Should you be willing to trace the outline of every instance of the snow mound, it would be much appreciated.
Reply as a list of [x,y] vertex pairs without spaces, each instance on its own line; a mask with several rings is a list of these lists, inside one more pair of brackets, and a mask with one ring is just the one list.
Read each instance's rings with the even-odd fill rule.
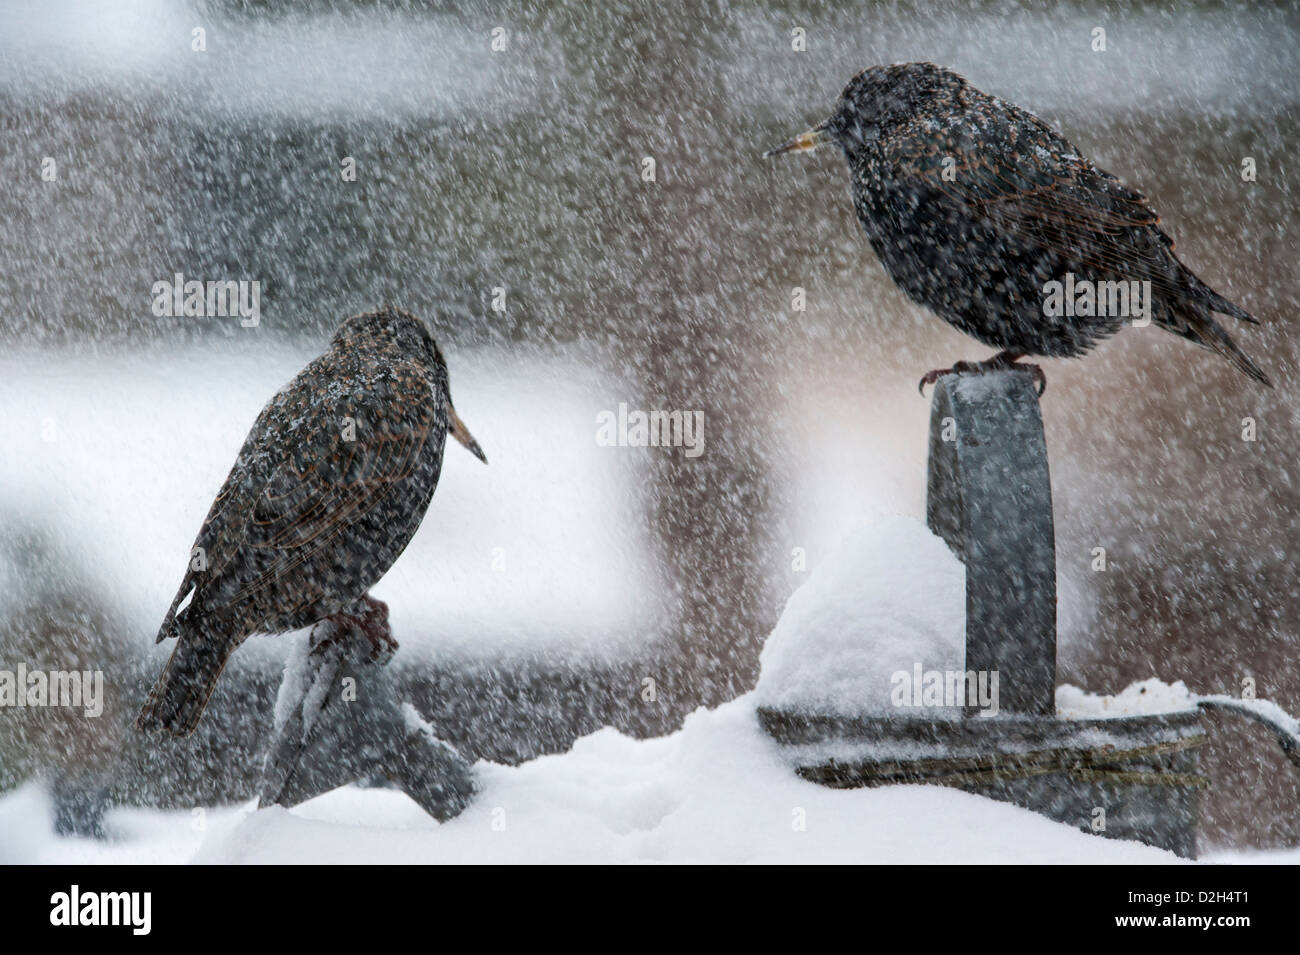
[[1129,685],[1117,695],[1093,694],[1070,684],[1059,686],[1056,691],[1056,705],[1059,717],[1074,719],[1090,719],[1111,718],[1185,711],[1196,708],[1196,698],[1182,681],[1167,684],[1156,677]]
[[[106,820],[109,842],[53,836],[49,800],[39,782],[0,796],[0,863],[383,863],[873,863],[926,864],[1001,863],[1151,864],[1184,862],[1165,850],[1088,834],[1011,805],[939,786],[895,786],[838,791],[802,780],[791,771],[779,748],[760,728],[751,693],[713,710],[698,710],[671,736],[638,741],[607,728],[577,741],[571,750],[514,767],[480,763],[474,769],[480,793],[462,815],[440,826],[398,790],[345,787],[293,808],[256,809],[253,800],[235,807],[168,810],[114,808]],[[1271,856],[1251,854],[1230,861],[1275,861]],[[1295,861],[1295,849],[1275,860]]]
[[246,810],[237,825],[216,827],[193,861],[216,863],[668,863],[1039,862],[1154,863],[1179,861],[1171,854],[1138,844],[1101,839],[1009,805],[942,787],[894,787],[840,791],[799,780],[758,725],[752,693],[711,711],[695,711],[675,735],[639,741],[607,728],[578,741],[570,752],[541,758],[517,767],[477,764],[480,794],[461,816],[439,826],[398,791],[347,787],[292,809]]
[[965,618],[965,570],[946,544],[915,518],[891,515],[854,531],[810,575],[806,583],[790,598],[762,653],[757,697],[762,706],[843,715],[882,714],[895,711],[890,701],[892,674],[902,670],[910,674],[918,662],[924,670],[961,670],[964,664]]

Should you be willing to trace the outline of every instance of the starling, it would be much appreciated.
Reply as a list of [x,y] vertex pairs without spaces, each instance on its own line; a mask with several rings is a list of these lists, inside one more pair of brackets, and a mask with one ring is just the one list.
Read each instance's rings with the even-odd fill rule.
[[410,542],[432,498],[439,476],[448,432],[485,463],[485,456],[450,403],[447,366],[424,321],[406,312],[389,308],[347,319],[336,332],[329,348],[272,398],[259,415],[195,539],[190,566],[158,634],[158,642],[175,636],[177,645],[137,719],[139,729],[187,736],[194,730],[230,654],[251,633],[274,634],[307,627],[327,618],[351,621],[377,645],[391,642],[384,605],[366,595]]
[[[838,143],[850,164],[855,211],[885,271],[912,299],[999,353],[984,363],[965,362],[925,375],[921,387],[945,373],[1010,367],[1023,356],[1076,357],[1115,332],[1130,318],[1102,305],[1145,294],[1144,319],[1218,353],[1251,378],[1270,387],[1272,383],[1211,316],[1215,311],[1257,325],[1256,319],[1209,288],[1174,256],[1174,245],[1145,198],[1093,164],[1036,116],[973,87],[957,74],[927,62],[866,69],[849,81],[831,118],[764,155],[810,150],[825,142]],[[1081,290],[1080,308],[1051,298],[1062,287]],[[1041,384],[1041,369],[1020,365],[1031,370]]]

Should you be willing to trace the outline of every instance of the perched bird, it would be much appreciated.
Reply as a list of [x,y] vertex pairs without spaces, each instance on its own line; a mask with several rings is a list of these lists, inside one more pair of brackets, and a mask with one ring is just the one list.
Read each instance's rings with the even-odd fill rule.
[[[1007,368],[1023,356],[1076,357],[1115,332],[1132,316],[1112,314],[1120,291],[1150,289],[1144,319],[1218,353],[1251,378],[1271,387],[1271,382],[1213,318],[1214,311],[1256,324],[1246,311],[1212,291],[1174,256],[1174,245],[1145,198],[1082,156],[1077,149],[1034,115],[975,88],[955,73],[927,62],[868,68],[849,81],[831,118],[764,155],[810,150],[825,142],[838,143],[850,164],[855,211],[882,266],[906,293],[959,330],[1001,351],[987,362],[965,362],[926,374],[921,387],[948,372]],[[1052,296],[1062,288],[1088,290],[1092,302],[1080,291],[1079,307]],[[1030,369],[1041,384],[1042,370],[1021,364]]]
[[376,644],[391,643],[385,606],[366,595],[410,542],[432,498],[439,476],[448,432],[485,463],[487,459],[451,404],[446,364],[424,321],[406,312],[387,308],[347,319],[336,332],[329,348],[272,398],[259,415],[195,539],[190,565],[156,639],[177,638],[177,645],[137,719],[139,729],[187,736],[193,731],[233,650],[251,633],[278,633],[306,627],[328,618],[348,619]]

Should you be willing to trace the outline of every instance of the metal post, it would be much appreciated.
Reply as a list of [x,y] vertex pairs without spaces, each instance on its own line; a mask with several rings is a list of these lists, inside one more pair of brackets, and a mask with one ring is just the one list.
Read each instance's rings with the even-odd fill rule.
[[998,672],[999,711],[1008,715],[1053,715],[1056,671],[1056,596],[1054,530],[1050,484],[1042,421],[1032,376],[1028,371],[1010,370],[984,373],[947,375],[937,382],[932,403],[927,498],[927,522],[932,531],[944,539],[966,566],[966,670]]

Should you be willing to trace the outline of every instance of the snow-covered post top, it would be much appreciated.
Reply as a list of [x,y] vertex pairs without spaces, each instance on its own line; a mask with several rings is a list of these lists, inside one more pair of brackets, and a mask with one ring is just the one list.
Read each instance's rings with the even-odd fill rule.
[[1054,528],[1049,476],[1042,421],[1033,378],[1028,371],[1011,370],[973,374],[947,374],[936,383],[932,404],[927,495],[927,524],[947,544],[966,566],[966,671],[998,673],[998,712],[1007,715],[1053,716],[1056,668],[1056,594]]

